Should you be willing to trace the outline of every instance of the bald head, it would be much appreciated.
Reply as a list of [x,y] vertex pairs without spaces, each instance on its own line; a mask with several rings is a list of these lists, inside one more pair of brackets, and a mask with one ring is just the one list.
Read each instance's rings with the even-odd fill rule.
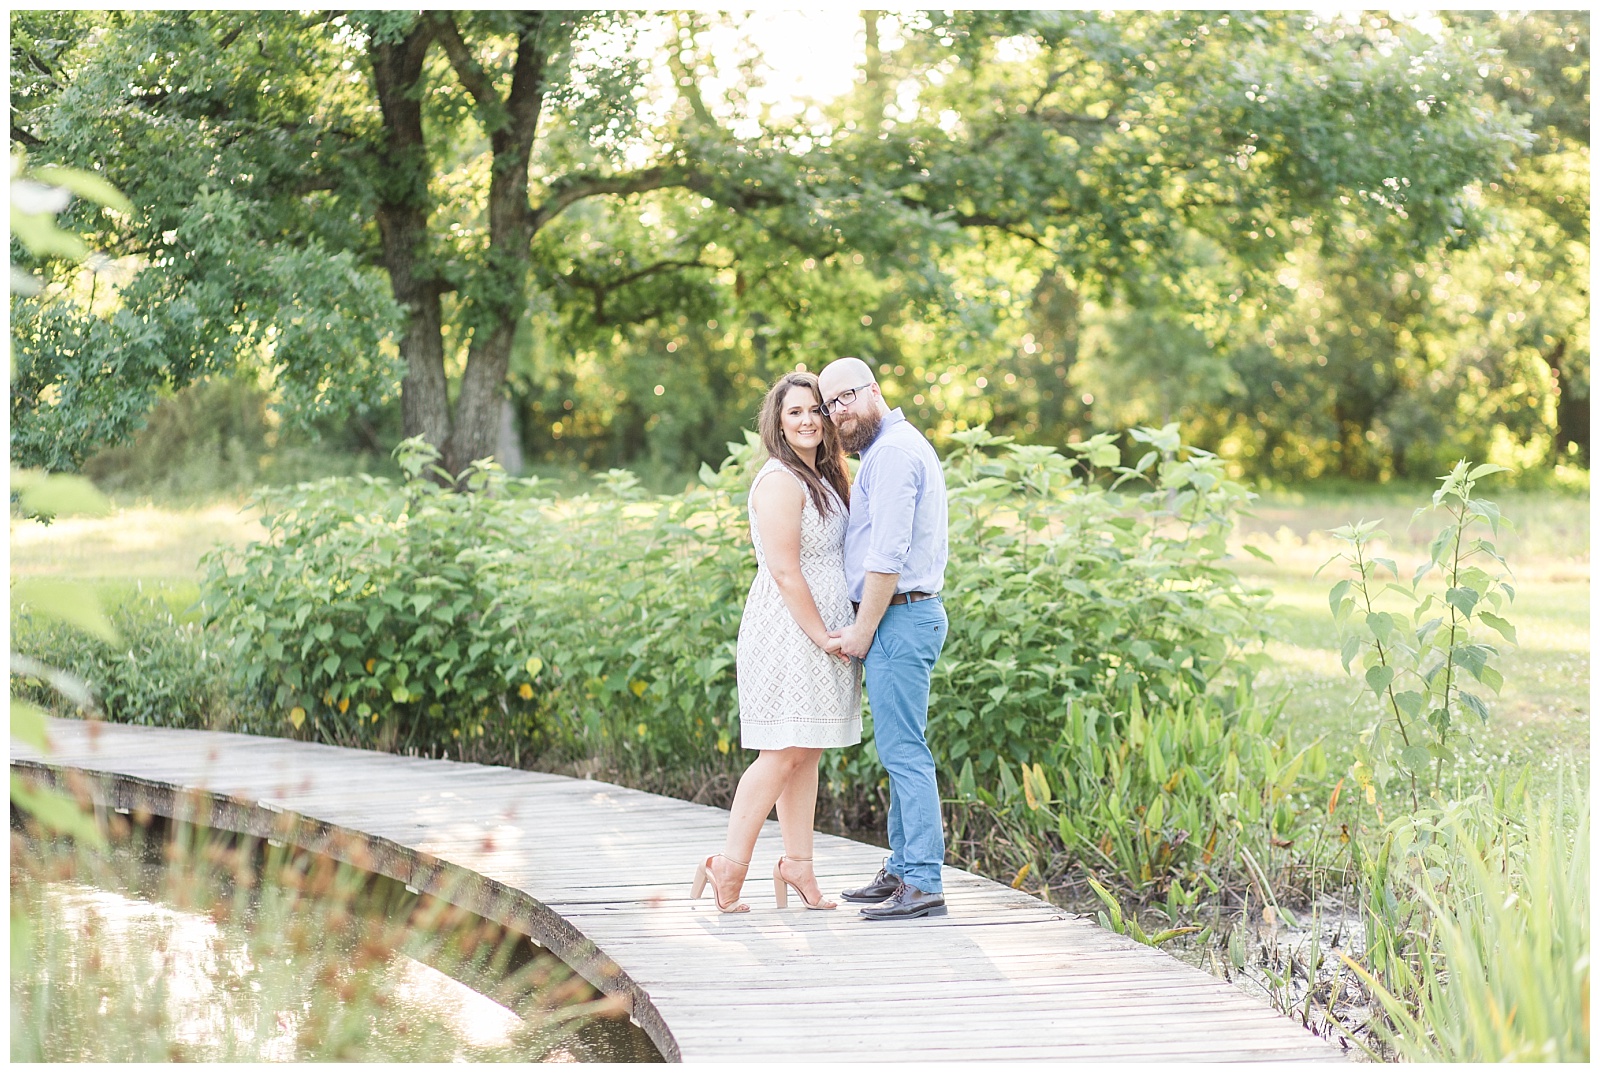
[[866,385],[875,383],[875,378],[871,370],[864,361],[856,357],[841,357],[831,362],[820,371],[819,380],[824,400],[830,400],[842,392],[851,389],[859,389]]

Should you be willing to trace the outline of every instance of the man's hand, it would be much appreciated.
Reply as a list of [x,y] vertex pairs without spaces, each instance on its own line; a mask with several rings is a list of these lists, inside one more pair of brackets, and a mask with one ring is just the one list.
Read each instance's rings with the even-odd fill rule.
[[876,628],[868,628],[865,623],[857,622],[832,635],[839,637],[841,650],[845,655],[863,659],[865,658],[872,644]]
[[828,634],[827,638],[821,647],[825,653],[836,657],[847,664],[851,657],[842,651],[842,643],[839,632],[835,631]]

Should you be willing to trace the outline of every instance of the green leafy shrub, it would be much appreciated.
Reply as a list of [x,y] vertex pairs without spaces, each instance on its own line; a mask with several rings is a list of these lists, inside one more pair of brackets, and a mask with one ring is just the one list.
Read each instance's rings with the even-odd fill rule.
[[[420,440],[400,450],[404,484],[370,477],[305,485],[267,497],[268,541],[210,561],[205,598],[244,689],[293,731],[351,745],[419,749],[514,763],[594,760],[632,777],[664,771],[730,773],[739,765],[734,660],[738,621],[754,569],[743,506],[753,445],[730,445],[730,458],[683,495],[649,497],[631,474],[613,470],[593,493],[561,501],[541,497],[537,481],[508,481],[491,464],[472,467],[452,492]],[[1078,459],[972,432],[949,460],[954,556],[946,591],[953,629],[935,679],[930,739],[955,796],[996,808],[1027,810],[1030,824],[1138,884],[1216,852],[1247,828],[1267,841],[1293,829],[1289,791],[1318,750],[1293,752],[1272,707],[1259,703],[1249,685],[1259,594],[1245,590],[1223,561],[1227,531],[1249,497],[1206,452],[1185,451],[1172,428],[1133,433],[1149,450],[1136,466],[1120,467],[1109,435],[1077,446]],[[824,773],[834,794],[877,797],[883,775],[869,747],[827,753]]]
[[297,731],[309,730],[336,743],[398,749],[427,748],[485,734],[490,726],[517,740],[537,737],[538,725],[527,682],[539,669],[514,658],[515,624],[476,566],[482,549],[509,546],[515,540],[511,522],[529,517],[524,509],[497,509],[506,484],[503,473],[487,462],[473,466],[458,495],[429,479],[436,454],[412,441],[396,454],[408,479],[400,486],[369,476],[353,481],[331,478],[264,495],[261,502],[268,541],[253,544],[237,558],[219,551],[205,558],[207,623],[218,626],[243,691]]
[[730,491],[739,484],[737,460],[706,476],[707,486],[678,497],[648,498],[630,474],[614,470],[595,494],[559,502],[540,497],[535,480],[510,481],[492,464],[478,463],[462,475],[459,493],[442,488],[433,450],[415,439],[397,451],[406,480],[399,485],[374,477],[310,483],[266,498],[268,538],[239,555],[212,555],[205,587],[209,619],[223,631],[242,688],[297,731],[352,745],[435,751],[518,764],[531,757],[609,757],[634,770],[726,754],[737,737],[732,674],[733,638],[751,572]]
[[1245,587],[1227,563],[1226,539],[1253,495],[1226,477],[1219,458],[1181,445],[1175,426],[1128,433],[1141,457],[1128,467],[1109,433],[1070,446],[1072,458],[1045,447],[1013,445],[982,430],[961,434],[947,464],[953,554],[947,580],[952,634],[936,673],[929,741],[954,779],[956,798],[1012,811],[1034,838],[1057,837],[1080,857],[1136,886],[1216,861],[1231,866],[1233,841],[1244,836],[1263,850],[1293,841],[1303,821],[1290,796],[1303,774],[1321,774],[1326,765],[1319,744],[1295,751],[1273,705],[1257,699],[1250,681],[1261,660],[1259,615],[1267,594]]
[[89,707],[36,676],[12,676],[16,694],[61,715],[94,714],[116,722],[189,728],[255,731],[262,729],[261,713],[239,703],[222,647],[196,622],[181,620],[160,593],[140,593],[108,607],[109,632],[102,635],[87,633],[62,618],[37,614],[25,603],[13,617],[14,643],[43,664],[65,671],[89,685],[94,703]]

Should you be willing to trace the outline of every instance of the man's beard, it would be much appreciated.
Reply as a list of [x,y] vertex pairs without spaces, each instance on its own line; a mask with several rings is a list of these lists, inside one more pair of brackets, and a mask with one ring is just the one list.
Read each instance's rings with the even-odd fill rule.
[[851,415],[855,418],[848,431],[841,425],[839,429],[841,442],[844,452],[848,454],[858,453],[874,441],[881,427],[882,417],[876,410],[866,410],[858,415]]

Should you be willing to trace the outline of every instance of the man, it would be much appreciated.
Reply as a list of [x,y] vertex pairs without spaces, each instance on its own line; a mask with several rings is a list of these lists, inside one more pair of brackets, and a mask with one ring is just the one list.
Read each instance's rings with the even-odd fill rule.
[[939,596],[948,557],[946,490],[940,461],[925,437],[906,421],[900,409],[889,410],[869,366],[855,357],[843,357],[829,364],[820,374],[824,410],[838,427],[846,452],[861,454],[861,464],[853,487],[844,550],[846,582],[857,608],[856,622],[839,633],[844,654],[863,659],[877,751],[890,779],[888,833],[891,855],[875,879],[864,887],[843,892],[845,900],[877,903],[860,912],[873,921],[946,914],[941,875],[944,841],[934,762],[925,737],[931,675],[947,633],[947,618]]

